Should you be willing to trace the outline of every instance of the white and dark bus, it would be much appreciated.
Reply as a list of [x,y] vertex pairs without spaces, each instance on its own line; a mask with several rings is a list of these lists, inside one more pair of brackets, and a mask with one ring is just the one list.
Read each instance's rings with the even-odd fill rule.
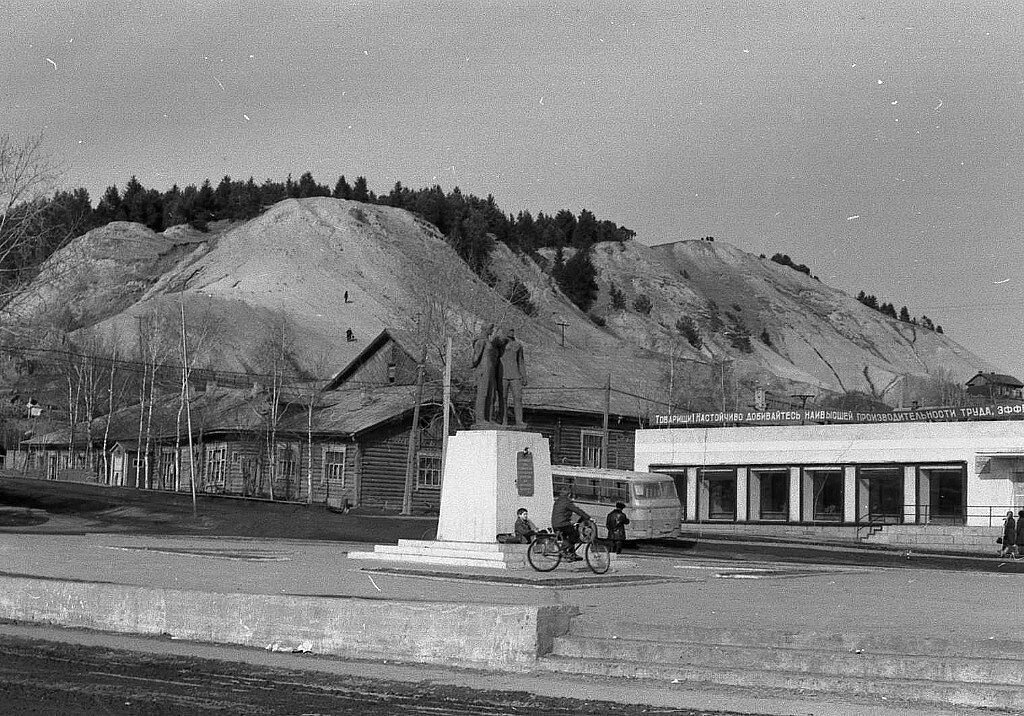
[[607,538],[605,518],[618,501],[626,505],[624,512],[631,522],[626,527],[626,540],[676,537],[679,533],[681,524],[681,506],[672,476],[659,473],[626,471],[622,470],[552,465],[553,486],[555,495],[567,484],[573,489],[575,503],[592,517],[597,525],[599,538]]

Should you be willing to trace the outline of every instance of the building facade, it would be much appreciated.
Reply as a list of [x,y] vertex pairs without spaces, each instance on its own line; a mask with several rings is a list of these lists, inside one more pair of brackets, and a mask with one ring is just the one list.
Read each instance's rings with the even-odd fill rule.
[[636,469],[670,473],[676,481],[685,522],[708,523],[815,524],[821,525],[932,524],[998,526],[1008,511],[1024,508],[1024,420],[999,421],[649,429],[636,432]]

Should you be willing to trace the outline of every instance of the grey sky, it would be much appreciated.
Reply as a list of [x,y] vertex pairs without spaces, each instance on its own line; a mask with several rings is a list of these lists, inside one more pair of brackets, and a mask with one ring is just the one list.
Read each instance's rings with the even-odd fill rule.
[[49,148],[67,167],[67,184],[88,188],[95,202],[110,183],[122,187],[132,173],[156,189],[230,176],[278,179],[310,170],[323,183],[365,174],[373,190],[384,193],[397,181],[414,188],[438,183],[483,196],[491,192],[506,212],[586,208],[635,230],[646,244],[709,235],[755,253],[786,253],[829,284],[855,295],[860,289],[940,323],[949,335],[1005,370],[1024,379],[1021,222],[1024,14],[1013,2],[842,3],[838,2],[706,3],[534,2],[150,2],[60,3],[13,0],[0,16],[15,31],[2,38],[0,130],[23,136],[45,128]]

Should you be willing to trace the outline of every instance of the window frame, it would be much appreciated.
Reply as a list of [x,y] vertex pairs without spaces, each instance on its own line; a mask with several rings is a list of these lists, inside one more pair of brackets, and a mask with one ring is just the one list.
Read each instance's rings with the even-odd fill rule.
[[[434,450],[422,450],[417,452],[416,457],[416,466],[415,489],[418,490],[422,489],[437,490],[441,488],[443,479],[443,466],[441,462],[441,452]],[[425,475],[431,475],[436,473],[436,479],[431,479],[429,483],[423,480]],[[436,461],[436,468],[425,466],[424,461]]]

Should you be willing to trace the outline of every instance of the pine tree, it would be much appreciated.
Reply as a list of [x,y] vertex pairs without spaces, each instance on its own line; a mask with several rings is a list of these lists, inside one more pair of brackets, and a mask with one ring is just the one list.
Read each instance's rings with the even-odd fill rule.
[[345,176],[341,175],[336,183],[333,193],[334,198],[347,199],[352,199],[352,189],[346,180]]
[[[589,249],[580,249],[565,263],[563,269],[553,274],[563,293],[578,307],[585,312],[589,310],[598,296],[599,290],[596,280],[596,271],[591,259]],[[557,263],[558,254],[556,254],[556,267]]]
[[364,176],[358,176],[353,186],[351,199],[362,202],[369,202],[370,198],[367,181]]

